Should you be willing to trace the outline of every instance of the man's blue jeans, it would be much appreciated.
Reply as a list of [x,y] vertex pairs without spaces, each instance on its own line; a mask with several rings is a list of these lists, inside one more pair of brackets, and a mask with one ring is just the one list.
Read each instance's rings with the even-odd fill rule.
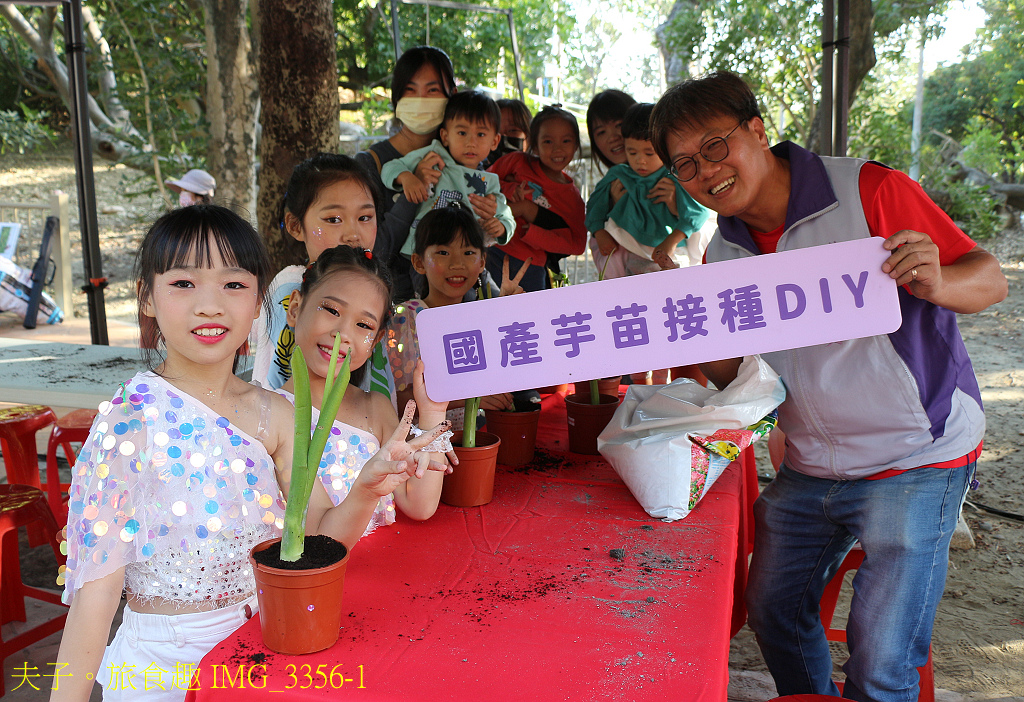
[[912,702],[918,699],[918,667],[926,664],[936,609],[943,592],[947,570],[949,545],[974,466],[952,469],[920,468],[879,480],[839,481],[810,477],[784,466],[755,503],[755,543],[746,598],[750,624],[781,695],[812,694],[839,695],[831,676],[832,661],[819,616],[822,591],[851,547],[859,540],[866,555],[853,580],[854,593],[847,629],[850,657],[844,668],[847,678],[843,696],[855,700],[885,702]]

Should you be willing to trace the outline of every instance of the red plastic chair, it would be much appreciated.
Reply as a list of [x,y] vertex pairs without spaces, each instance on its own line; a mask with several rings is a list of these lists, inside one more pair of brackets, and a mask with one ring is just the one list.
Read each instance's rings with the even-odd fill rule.
[[[839,642],[847,642],[846,630],[832,626],[835,610],[846,573],[859,568],[864,560],[864,550],[856,543],[852,550],[847,554],[833,578],[825,588],[820,604],[821,608],[820,616],[828,641]],[[931,646],[926,664],[917,669],[920,677],[918,702],[935,702],[934,672]],[[843,682],[836,682],[841,693],[843,689]]]
[[83,444],[87,441],[92,424],[97,414],[97,410],[77,409],[58,419],[57,419],[48,442],[46,472],[47,483],[44,485],[50,507],[61,528],[67,523],[68,509],[67,505],[68,499],[67,492],[71,484],[60,482],[57,460],[57,448],[61,447],[69,464],[74,467],[77,455],[72,443]]
[[[50,543],[59,566],[64,565],[67,559],[61,553],[57,538],[58,527],[42,491],[36,488],[24,485],[0,485],[0,624],[15,621],[26,621],[25,598],[29,597],[64,607],[58,594],[24,584],[21,578],[18,543],[18,528],[22,526],[37,526],[50,537],[46,540]],[[6,642],[0,635],[0,669],[8,656],[62,629],[67,616],[66,609],[60,615],[19,634]],[[0,676],[0,697],[5,693],[3,678]]]
[[[3,455],[8,484],[26,485],[42,489],[36,445],[36,434],[39,430],[56,422],[56,416],[49,407],[37,405],[21,405],[0,410],[0,451]],[[47,536],[38,525],[32,524],[28,530],[30,546],[34,548],[47,542]]]

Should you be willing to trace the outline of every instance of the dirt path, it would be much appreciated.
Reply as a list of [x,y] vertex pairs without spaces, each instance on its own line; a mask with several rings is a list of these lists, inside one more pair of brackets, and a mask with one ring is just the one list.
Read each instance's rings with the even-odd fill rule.
[[[938,686],[962,692],[982,692],[993,698],[1005,695],[1024,696],[1024,524],[968,508],[965,512],[978,546],[973,550],[953,552],[945,594],[938,612],[933,647]],[[1009,296],[1005,301],[977,315],[961,317],[960,326],[977,373],[986,407],[987,427],[984,452],[979,465],[980,488],[969,495],[968,500],[1018,514],[1024,513],[1024,455],[1020,450],[1024,429],[1024,349],[1021,338],[1024,327],[1024,239],[1019,232],[1004,235],[988,246],[999,257],[1010,284]]]
[[[1024,696],[1024,525],[969,508],[966,515],[978,545],[974,550],[953,552],[946,592],[938,612],[933,642],[936,686],[985,699],[1011,695]],[[999,257],[1011,288],[1007,300],[978,315],[961,317],[960,325],[977,371],[987,411],[988,430],[979,469],[980,489],[971,493],[969,500],[1019,514],[1024,513],[1024,457],[1019,448],[1024,438],[1024,343],[1024,233],[1018,230],[983,244]],[[106,293],[108,317],[133,317],[135,304],[130,275],[138,239],[163,208],[156,197],[127,198],[122,194],[132,188],[133,176],[126,168],[96,165],[97,205],[125,207],[124,214],[99,214],[104,271],[112,283]],[[42,156],[0,156],[0,201],[42,199],[45,193],[58,187],[71,194],[73,255],[76,284],[80,284],[82,274],[74,175],[69,152]],[[751,633],[745,628],[732,644],[731,667],[736,670],[765,670]],[[84,294],[77,294],[75,314],[86,315]]]
[[[135,172],[122,166],[108,166],[97,160],[94,166],[98,221],[104,274],[110,282],[105,294],[107,317],[134,318],[136,312],[131,273],[139,240],[149,226],[165,209],[157,195],[127,196],[140,190],[145,184],[139,182]],[[45,202],[52,191],[59,189],[69,194],[70,228],[75,295],[75,316],[87,316],[87,301],[80,288],[84,281],[76,186],[72,156],[69,150],[43,154],[6,154],[0,157],[0,202]],[[19,265],[30,267],[35,259],[40,231],[23,232],[19,244]],[[124,208],[116,213],[104,214],[103,209]]]

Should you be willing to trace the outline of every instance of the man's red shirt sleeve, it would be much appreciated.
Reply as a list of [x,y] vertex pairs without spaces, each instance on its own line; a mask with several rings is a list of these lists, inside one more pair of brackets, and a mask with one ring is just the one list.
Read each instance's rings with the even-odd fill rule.
[[875,236],[886,238],[902,230],[912,230],[927,234],[940,250],[940,265],[950,265],[976,245],[924,192],[920,185],[901,172],[873,163],[866,163],[861,170],[859,185],[861,200],[869,230]]

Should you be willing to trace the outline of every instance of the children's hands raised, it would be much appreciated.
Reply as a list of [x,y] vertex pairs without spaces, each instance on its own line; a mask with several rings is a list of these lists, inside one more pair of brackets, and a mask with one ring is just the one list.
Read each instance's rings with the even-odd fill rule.
[[413,388],[413,394],[415,405],[419,407],[421,417],[426,416],[443,416],[447,409],[448,402],[435,402],[429,398],[425,389],[424,372],[424,364],[422,359],[418,360],[414,371]]
[[407,405],[403,418],[387,442],[382,445],[379,451],[366,462],[358,475],[356,482],[363,488],[378,496],[384,496],[393,492],[412,476],[423,477],[427,470],[451,472],[449,464],[432,459],[432,453],[422,450],[432,441],[449,429],[450,423],[445,421],[415,438],[408,439],[416,406],[412,400]]
[[509,270],[509,259],[507,255],[503,258],[502,279],[499,296],[503,297],[505,296],[523,293],[524,289],[520,285],[521,281],[532,262],[532,257],[528,257],[520,268],[516,276],[510,279]]
[[678,209],[676,201],[677,191],[675,182],[671,179],[667,177],[663,177],[652,187],[648,193],[647,198],[655,203],[662,203],[666,205],[673,216],[678,216]]
[[421,182],[427,186],[435,185],[439,180],[441,172],[445,167],[445,163],[441,156],[437,153],[432,151],[422,158],[415,170],[415,175]]

